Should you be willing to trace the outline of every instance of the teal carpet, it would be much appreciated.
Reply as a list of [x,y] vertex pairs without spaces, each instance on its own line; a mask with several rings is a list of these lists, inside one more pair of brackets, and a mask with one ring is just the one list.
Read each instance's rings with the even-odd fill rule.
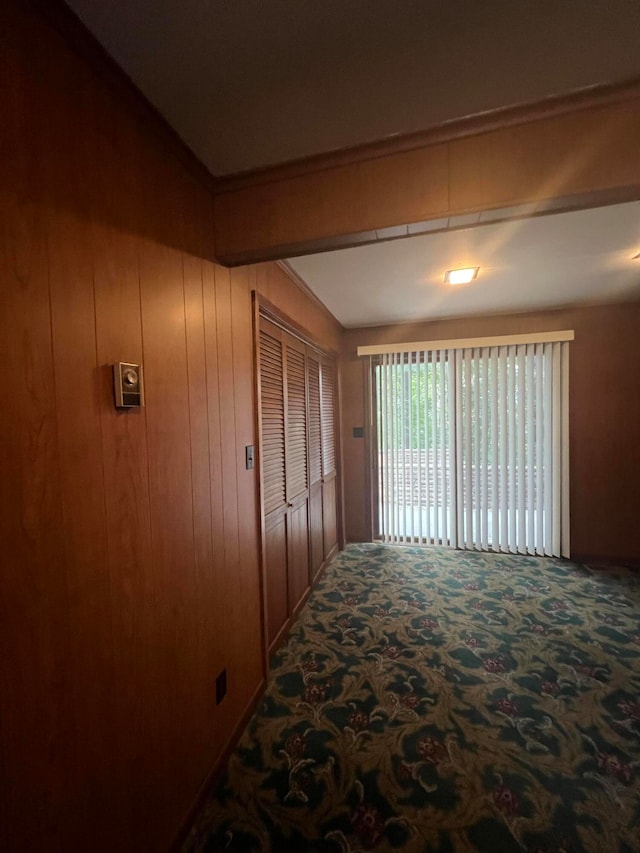
[[273,659],[269,688],[230,761],[227,778],[203,807],[183,853],[223,851],[441,851],[561,851],[602,853],[640,851],[640,573],[597,570],[560,560],[410,547],[351,545],[330,566],[282,650]]

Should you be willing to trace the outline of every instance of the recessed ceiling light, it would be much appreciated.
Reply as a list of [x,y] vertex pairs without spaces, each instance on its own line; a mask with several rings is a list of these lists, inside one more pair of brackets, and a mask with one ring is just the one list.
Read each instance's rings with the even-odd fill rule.
[[453,285],[470,283],[472,281],[477,277],[479,271],[479,267],[447,270],[444,275],[444,282]]

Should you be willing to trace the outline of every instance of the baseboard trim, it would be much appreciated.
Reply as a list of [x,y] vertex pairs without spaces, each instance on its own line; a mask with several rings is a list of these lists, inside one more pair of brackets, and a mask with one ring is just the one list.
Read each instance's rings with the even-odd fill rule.
[[266,688],[267,680],[262,679],[244,710],[232,732],[230,739],[201,786],[169,849],[169,853],[178,853],[186,841],[197,816],[207,798],[220,781],[230,758],[238,743],[240,738],[253,714]]
[[319,582],[324,574],[327,568],[336,556],[340,549],[337,543],[335,544],[317,571],[312,581],[311,588],[313,590]]

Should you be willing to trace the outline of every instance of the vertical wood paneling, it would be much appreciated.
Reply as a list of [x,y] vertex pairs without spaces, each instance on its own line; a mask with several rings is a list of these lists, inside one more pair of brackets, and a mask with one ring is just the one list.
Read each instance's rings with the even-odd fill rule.
[[256,287],[260,295],[274,305],[281,306],[284,313],[299,326],[307,331],[311,338],[320,343],[324,349],[337,352],[341,349],[342,328],[329,311],[307,297],[278,264],[274,263],[256,264]]
[[[339,327],[272,265],[229,272],[213,264],[211,199],[134,110],[21,1],[9,0],[0,7],[3,42],[0,62],[3,126],[0,136],[0,381],[12,390],[0,409],[0,543],[3,554],[0,597],[0,846],[12,850],[162,851],[168,848],[206,776],[227,745],[261,683],[263,662],[255,471],[245,471],[244,446],[256,443],[251,288],[273,279],[272,296],[285,312],[290,302],[301,322],[308,311],[324,345],[335,348]],[[120,360],[145,364],[146,406],[140,410],[114,410],[111,365]],[[229,695],[216,706],[214,677],[226,666]]]
[[3,388],[16,387],[2,408],[0,529],[2,541],[1,650],[1,716],[4,761],[8,782],[5,788],[10,842],[25,844],[24,849],[37,849],[40,839],[51,836],[53,850],[59,850],[60,827],[71,817],[65,787],[74,794],[77,778],[75,757],[67,747],[76,740],[68,659],[70,650],[69,607],[63,551],[63,526],[51,342],[51,331],[45,233],[29,198],[11,199],[3,198],[2,213],[10,246],[4,244],[2,253],[3,301],[1,340]]
[[[193,624],[197,639],[198,655],[195,670],[197,675],[196,690],[197,701],[194,707],[194,724],[198,733],[209,744],[197,758],[203,777],[210,766],[211,756],[210,732],[216,715],[214,679],[224,666],[223,650],[220,642],[216,640],[216,628],[220,626],[219,598],[212,598],[210,591],[211,574],[214,570],[212,535],[211,530],[210,443],[207,404],[207,383],[204,330],[202,261],[186,253],[183,258],[189,393],[192,493],[197,601]],[[210,608],[209,613],[201,605],[203,592]]]
[[310,550],[310,570],[312,579],[315,579],[323,563],[325,550],[324,545],[323,497],[323,488],[321,482],[310,487],[309,500],[309,528]]
[[183,175],[180,190],[183,203],[183,266],[188,378],[193,520],[194,529],[196,600],[192,619],[197,641],[197,658],[194,664],[194,709],[192,725],[196,739],[200,738],[202,747],[192,761],[192,772],[204,778],[217,754],[215,729],[219,717],[215,694],[215,679],[225,665],[221,626],[222,616],[221,605],[225,598],[214,588],[217,580],[213,549],[212,513],[212,489],[210,479],[211,457],[211,438],[209,422],[204,302],[204,269],[207,253],[206,226],[208,222],[206,202],[189,176]]
[[288,516],[289,554],[289,608],[291,613],[295,612],[299,606],[310,586],[309,555],[309,533],[308,500],[304,500],[301,504],[291,509]]
[[365,379],[365,371],[368,366],[367,360],[353,356],[345,343],[340,368],[342,380],[343,456],[343,474],[346,533],[347,541],[369,541],[372,535],[366,512],[368,496],[364,493],[365,473],[369,460],[363,439],[353,439],[352,430],[354,426],[364,425],[367,409],[364,399]]
[[110,588],[104,491],[104,474],[101,442],[100,393],[96,355],[95,314],[91,228],[91,185],[84,177],[92,167],[91,157],[96,135],[89,107],[91,96],[85,75],[77,76],[73,59],[63,50],[56,50],[52,58],[65,85],[49,93],[48,105],[54,118],[49,120],[44,190],[50,198],[46,218],[57,418],[65,544],[64,554],[69,598],[69,615],[74,637],[68,666],[73,684],[77,734],[78,773],[82,781],[78,803],[79,816],[75,829],[79,840],[100,825],[104,849],[121,844],[121,822],[103,823],[104,808],[114,809],[118,795],[116,786],[103,783],[103,774],[110,765],[114,728],[113,700],[114,692]]
[[50,850],[61,850],[62,828],[71,817],[71,799],[77,791],[76,757],[69,747],[75,740],[72,692],[67,666],[70,647],[68,600],[63,552],[63,527],[54,384],[46,228],[42,212],[43,152],[38,142],[44,130],[41,95],[23,73],[23,51],[28,35],[19,16],[3,5],[2,22],[14,36],[0,51],[0,78],[3,82],[3,115],[0,196],[1,234],[0,373],[3,388],[13,388],[0,407],[1,442],[0,533],[2,544],[2,593],[0,597],[0,691],[6,832],[8,846],[37,850],[44,838],[51,838]]
[[[239,577],[240,546],[239,541],[237,464],[238,443],[236,439],[235,408],[234,403],[233,346],[231,305],[231,284],[229,270],[215,265],[215,308],[218,357],[218,392],[220,400],[220,438],[223,449],[221,464],[223,537],[221,557],[224,561],[224,571],[226,582],[226,618],[227,654],[231,660],[243,660],[242,637],[237,630],[243,619],[243,602],[237,598],[241,588]],[[238,671],[230,671],[228,675],[228,693],[223,706],[223,715],[232,720],[241,712],[245,689]]]
[[105,502],[113,636],[114,706],[117,762],[113,776],[122,800],[116,818],[130,831],[130,844],[142,844],[144,837],[138,828],[151,821],[154,809],[140,775],[152,772],[155,759],[149,741],[152,690],[150,660],[153,597],[146,422],[146,410],[115,411],[111,365],[117,361],[143,362],[137,241],[133,233],[110,225],[125,206],[133,220],[137,214],[139,136],[133,122],[121,122],[117,132],[117,109],[111,98],[105,97],[96,105],[102,120],[97,131],[95,156],[104,166],[96,174],[92,204],[92,233],[97,355],[101,400],[101,436],[105,489]]
[[258,560],[257,469],[245,470],[245,446],[256,444],[255,426],[253,329],[250,278],[246,267],[232,270],[230,275],[233,334],[232,349],[235,417],[237,499],[240,569],[236,593],[242,604],[240,619],[236,627],[237,635],[243,635],[242,651],[243,663],[240,673],[242,687],[240,712],[246,707],[263,675],[261,610],[259,564]]
[[[139,255],[148,447],[153,573],[153,619],[151,668],[153,683],[153,717],[151,727],[157,753],[156,807],[158,814],[154,828],[160,838],[167,835],[186,782],[188,777],[189,743],[182,735],[182,729],[193,711],[184,705],[193,688],[193,664],[197,657],[197,637],[192,616],[196,601],[188,380],[182,259],[182,254],[174,248],[147,238],[139,241]],[[145,162],[144,214],[152,224],[160,211],[172,208],[175,221],[177,198],[174,177],[158,151],[150,151]],[[168,679],[174,683],[171,693],[165,692]],[[158,181],[158,174],[166,175],[163,187]]]
[[326,560],[336,546],[338,537],[337,518],[337,482],[335,476],[326,480],[323,484],[322,492],[323,518],[324,554]]
[[275,642],[287,622],[289,614],[289,587],[287,567],[288,563],[287,544],[286,515],[275,516],[275,521],[265,527],[265,557],[267,572],[265,595],[265,603],[267,627],[267,641],[270,646]]

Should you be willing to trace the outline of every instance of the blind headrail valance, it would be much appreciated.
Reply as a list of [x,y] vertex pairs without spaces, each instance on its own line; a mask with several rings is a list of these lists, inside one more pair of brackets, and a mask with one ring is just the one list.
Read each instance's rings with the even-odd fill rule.
[[357,351],[357,356],[369,356],[390,353],[423,352],[437,350],[512,346],[516,345],[574,341],[574,330],[568,330],[558,331],[487,337],[468,338],[401,343],[379,344],[367,346],[358,346]]

